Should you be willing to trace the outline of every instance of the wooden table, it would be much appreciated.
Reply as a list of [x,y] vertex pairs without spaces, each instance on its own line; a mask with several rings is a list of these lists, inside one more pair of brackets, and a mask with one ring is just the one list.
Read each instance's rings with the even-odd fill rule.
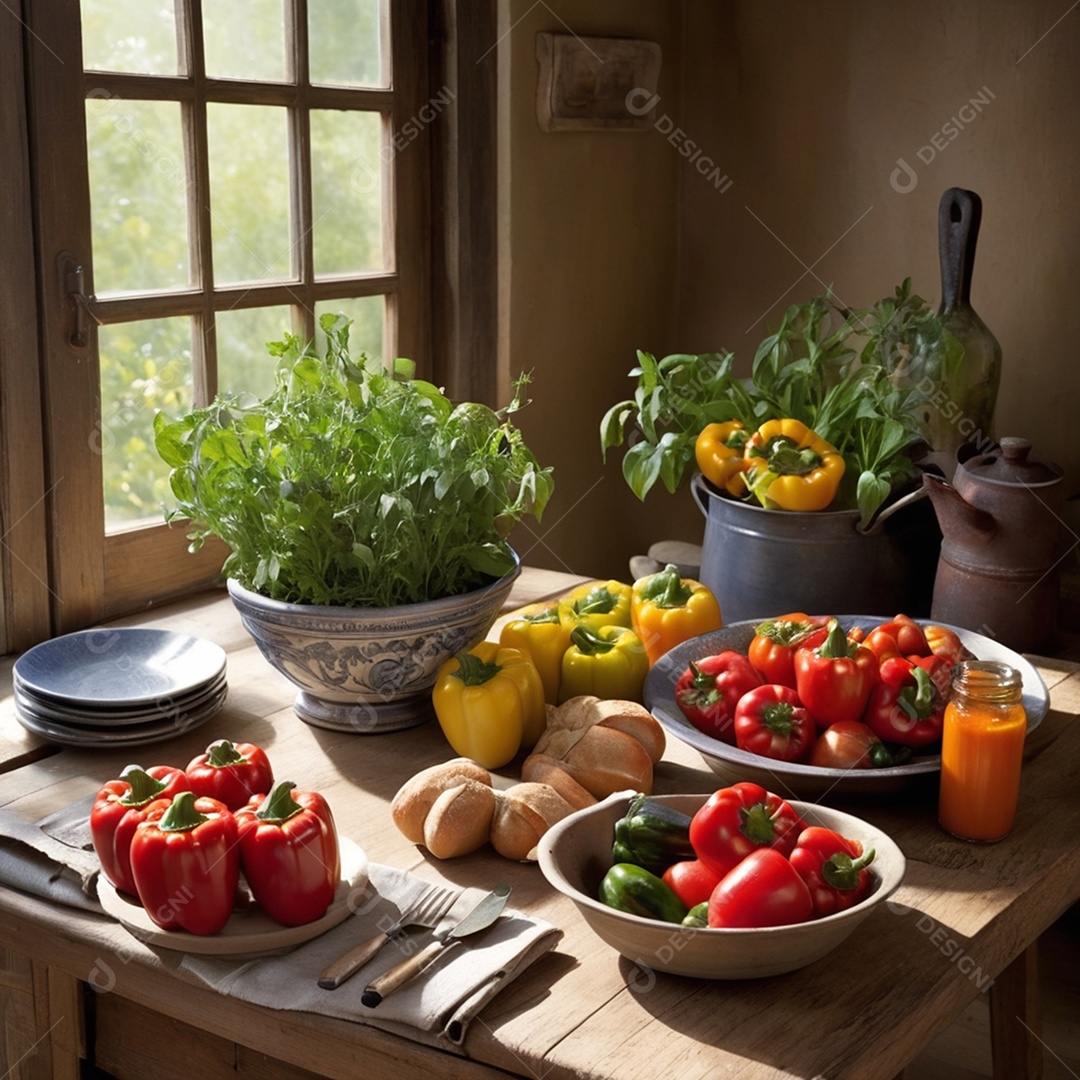
[[[291,711],[293,688],[256,652],[224,594],[216,593],[121,622],[194,632],[220,643],[228,651],[230,695],[224,710],[206,726],[140,753],[50,747],[24,732],[13,718],[8,659],[0,676],[0,804],[32,821],[93,791],[133,757],[184,763],[217,737],[256,741],[268,748],[278,773],[327,792],[342,831],[379,861],[461,884],[512,883],[515,903],[563,929],[561,944],[495,998],[468,1031],[461,1057],[352,1023],[306,1014],[266,1010],[180,982],[164,961],[106,918],[62,908],[12,890],[0,888],[0,989],[6,1020],[0,1074],[12,1077],[76,1077],[83,1058],[120,1077],[352,1076],[412,1077],[427,1069],[440,1076],[607,1077],[892,1077],[992,983],[996,1065],[1000,1076],[1040,1075],[1030,945],[1080,894],[1080,665],[1035,658],[1051,694],[1051,712],[1028,740],[1018,823],[1006,840],[985,847],[952,840],[936,826],[933,783],[894,798],[845,804],[894,836],[909,860],[904,884],[846,947],[803,971],[761,981],[707,982],[659,974],[650,982],[592,935],[571,904],[550,890],[536,866],[506,862],[489,850],[441,863],[404,840],[390,821],[387,805],[400,784],[416,770],[454,756],[434,723],[386,736],[351,736],[306,726]],[[696,753],[671,744],[656,776],[656,791],[706,792],[718,786]],[[511,606],[560,593],[581,579],[526,570],[511,597]]]

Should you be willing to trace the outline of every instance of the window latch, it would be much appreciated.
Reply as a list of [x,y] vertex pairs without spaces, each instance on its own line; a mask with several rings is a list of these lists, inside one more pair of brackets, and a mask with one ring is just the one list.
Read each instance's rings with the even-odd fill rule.
[[89,343],[88,320],[90,301],[84,292],[85,274],[82,264],[69,252],[64,251],[58,256],[57,263],[61,294],[66,298],[73,310],[73,328],[68,337],[68,343],[72,348],[81,349],[86,348]]

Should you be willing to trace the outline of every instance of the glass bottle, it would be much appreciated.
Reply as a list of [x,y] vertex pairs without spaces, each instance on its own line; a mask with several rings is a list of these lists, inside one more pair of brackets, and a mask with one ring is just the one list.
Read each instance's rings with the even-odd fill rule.
[[1002,351],[999,342],[971,306],[971,282],[982,209],[981,198],[974,192],[952,187],[944,192],[939,205],[939,250],[942,290],[939,314],[947,334],[930,369],[931,386],[922,386],[928,399],[923,412],[923,429],[933,450],[951,463],[965,444],[973,445],[979,453],[987,452],[992,440],[993,421],[1001,373]]
[[1019,670],[997,661],[961,661],[954,671],[951,696],[944,717],[939,804],[939,824],[958,838],[979,841],[994,841],[1002,838],[1012,829],[1017,805],[1027,719],[1021,699],[1022,681]]

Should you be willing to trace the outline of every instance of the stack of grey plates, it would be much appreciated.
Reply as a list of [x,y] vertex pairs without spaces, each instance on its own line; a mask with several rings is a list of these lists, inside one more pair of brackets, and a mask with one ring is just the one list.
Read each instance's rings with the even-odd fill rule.
[[36,645],[18,658],[13,667],[13,687],[17,718],[26,729],[53,742],[76,746],[134,746],[166,740],[208,721],[221,708],[227,693],[225,652],[220,646],[199,638],[163,629],[133,628],[102,628],[65,635]]

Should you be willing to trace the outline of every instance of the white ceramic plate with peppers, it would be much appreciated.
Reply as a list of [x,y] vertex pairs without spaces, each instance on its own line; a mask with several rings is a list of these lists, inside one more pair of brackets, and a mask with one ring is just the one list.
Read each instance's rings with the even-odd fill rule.
[[287,927],[274,921],[252,902],[235,911],[220,932],[210,935],[199,935],[180,929],[163,930],[153,921],[136,898],[118,891],[102,873],[98,878],[98,896],[104,910],[119,921],[132,935],[147,944],[193,954],[224,958],[269,956],[286,952],[305,942],[310,941],[343,922],[354,908],[349,897],[366,886],[368,878],[368,858],[363,849],[347,838],[339,836],[341,863],[341,877],[333,899],[325,914],[317,920],[299,926]]
[[[747,751],[697,729],[680,709],[675,696],[676,683],[691,664],[730,649],[746,656],[761,620],[734,623],[689,640],[673,648],[652,667],[644,685],[644,703],[669,734],[697,750],[709,768],[727,782],[754,781],[786,798],[878,794],[895,792],[940,772],[940,743],[914,755],[905,763],[872,768],[832,768],[776,759]],[[1049,692],[1035,668],[1024,657],[989,638],[958,627],[945,626],[956,634],[971,659],[1000,661],[1017,669],[1022,675],[1022,700],[1027,716],[1029,736],[1042,720],[1049,708]],[[836,617],[845,631],[861,626],[867,632],[889,621],[881,616],[846,615]],[[923,627],[929,621],[917,620]]]

